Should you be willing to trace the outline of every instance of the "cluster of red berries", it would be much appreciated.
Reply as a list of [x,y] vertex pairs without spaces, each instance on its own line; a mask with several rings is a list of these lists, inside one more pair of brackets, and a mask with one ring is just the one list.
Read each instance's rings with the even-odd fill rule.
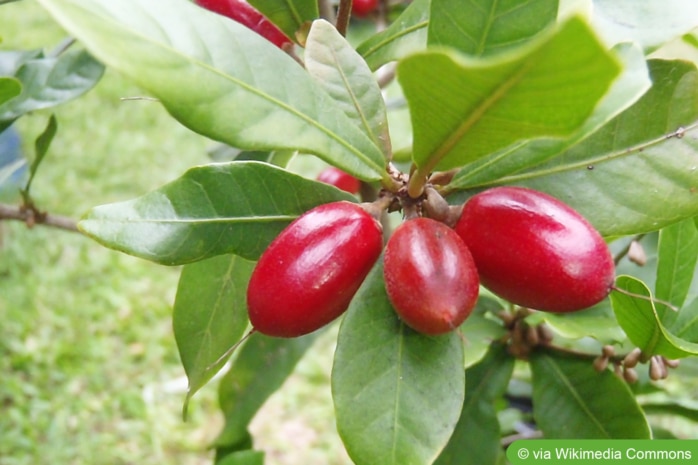
[[[386,243],[384,257],[384,278],[387,295],[400,318],[409,326],[423,334],[436,335],[454,330],[470,315],[477,301],[480,284],[512,303],[523,307],[552,312],[571,312],[592,306],[607,296],[613,286],[615,271],[613,260],[603,238],[581,215],[559,200],[537,191],[516,187],[498,187],[477,194],[466,202],[453,226],[429,217],[419,216],[400,223]],[[271,244],[261,257],[250,279],[247,296],[250,321],[257,331],[271,336],[294,337],[315,331],[341,315],[383,251],[383,229],[371,207],[342,201],[319,206],[305,213],[287,227]]]

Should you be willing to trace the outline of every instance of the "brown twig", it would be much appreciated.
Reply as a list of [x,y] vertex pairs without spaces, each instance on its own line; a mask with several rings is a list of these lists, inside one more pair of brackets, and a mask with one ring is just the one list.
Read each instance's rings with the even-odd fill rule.
[[0,221],[5,220],[11,220],[22,221],[29,227],[39,224],[69,231],[78,232],[77,223],[75,219],[63,216],[50,214],[39,211],[34,205],[28,205],[17,206],[0,203]]
[[352,0],[340,0],[335,25],[337,30],[342,36],[346,36],[347,31],[351,15],[352,4]]

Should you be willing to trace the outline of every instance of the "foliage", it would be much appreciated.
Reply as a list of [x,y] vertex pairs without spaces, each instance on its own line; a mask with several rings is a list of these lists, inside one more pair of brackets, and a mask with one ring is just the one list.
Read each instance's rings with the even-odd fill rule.
[[[420,199],[428,181],[454,206],[489,186],[512,184],[532,187],[559,198],[583,214],[610,243],[618,258],[618,278],[610,298],[581,313],[558,315],[519,309],[483,292],[474,313],[457,332],[432,338],[412,331],[396,317],[385,291],[380,260],[355,296],[340,326],[332,373],[332,391],[339,434],[355,464],[495,464],[501,458],[506,428],[498,411],[517,381],[530,382],[531,419],[546,438],[651,438],[655,431],[648,412],[664,411],[694,419],[696,411],[685,404],[643,406],[642,391],[664,389],[654,368],[634,391],[627,385],[639,376],[626,355],[639,348],[639,362],[665,367],[698,354],[696,264],[698,257],[698,201],[698,72],[695,62],[650,55],[678,37],[694,48],[698,16],[690,0],[673,0],[671,8],[652,0],[639,13],[633,0],[570,2],[540,0],[501,3],[490,0],[416,0],[406,5],[392,5],[392,24],[356,45],[318,15],[314,1],[255,0],[254,5],[302,44],[304,66],[256,33],[184,0],[37,0],[86,49],[59,66],[51,57],[18,54],[0,84],[0,114],[8,124],[29,110],[22,96],[30,91],[52,105],[85,91],[101,75],[95,58],[150,93],[176,120],[199,134],[261,157],[261,162],[239,159],[190,168],[182,176],[135,199],[92,208],[79,223],[82,231],[108,247],[165,265],[184,264],[175,302],[174,331],[190,387],[186,402],[233,354],[231,367],[220,386],[220,402],[227,423],[217,442],[217,464],[262,463],[264,456],[253,448],[247,425],[259,407],[284,381],[317,334],[286,340],[254,335],[243,341],[248,325],[244,290],[255,261],[285,225],[316,205],[357,198],[289,171],[288,154],[317,157],[363,180],[363,201],[380,194],[393,197],[407,211],[410,199]],[[392,139],[389,115],[375,72],[394,69],[412,130],[407,141]],[[44,97],[54,80],[22,78],[21,67],[36,59],[45,74],[50,64],[73,83],[61,100]],[[647,265],[640,269],[627,260],[629,242],[641,240],[650,256]],[[408,147],[407,164],[393,162],[392,147]],[[474,422],[484,426],[477,436],[466,433]],[[466,452],[465,445],[482,446],[476,453]]]

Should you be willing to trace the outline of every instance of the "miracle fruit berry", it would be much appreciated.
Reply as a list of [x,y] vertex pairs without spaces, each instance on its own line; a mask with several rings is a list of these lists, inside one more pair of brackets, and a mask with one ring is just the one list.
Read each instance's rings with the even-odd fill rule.
[[338,188],[351,194],[358,194],[360,187],[360,181],[353,176],[336,167],[329,167],[320,172],[316,179],[320,181]]
[[566,204],[546,194],[529,189],[516,187],[498,187],[479,193],[467,201],[455,229],[471,251],[483,285],[494,293],[517,305],[550,312],[571,312],[592,306],[605,298],[613,287],[615,272],[613,259],[601,235],[578,213]]
[[251,276],[247,291],[247,299],[249,318],[254,328],[261,333],[277,337],[296,337],[315,331],[341,315],[347,308],[355,293],[381,253],[382,247],[382,229],[379,223],[359,205],[341,201],[315,207],[299,217],[280,233],[261,256]]
[[444,224],[432,219],[422,217],[405,221],[396,229],[386,245],[384,260],[384,277],[387,294],[397,313],[405,323],[417,331],[429,335],[441,334],[454,330],[470,315],[477,301],[479,289],[479,280],[475,265],[468,249],[465,244],[453,230]]
[[365,17],[367,16],[377,9],[379,0],[353,0],[352,5],[352,13],[358,17]]
[[292,44],[291,40],[273,23],[260,12],[245,0],[195,0],[195,3],[206,9],[227,17],[243,25],[257,33],[275,45],[280,48]]

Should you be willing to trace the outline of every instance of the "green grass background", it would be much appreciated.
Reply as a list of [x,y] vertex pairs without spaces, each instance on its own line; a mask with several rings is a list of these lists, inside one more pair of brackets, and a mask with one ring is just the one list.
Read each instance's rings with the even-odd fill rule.
[[[215,382],[194,397],[187,423],[180,418],[184,392],[167,390],[172,381],[184,376],[172,333],[171,312],[180,268],[167,268],[105,249],[82,235],[40,226],[29,229],[22,222],[0,222],[0,465],[50,464],[211,464],[212,453],[207,448],[223,423],[217,407]],[[144,95],[141,91],[109,69],[96,88],[83,97],[51,110],[58,118],[59,130],[31,190],[40,209],[78,219],[91,206],[133,198],[181,175],[189,166],[209,162],[206,151],[212,143],[181,126],[154,101],[121,99]],[[328,338],[301,364],[285,388],[270,400],[251,427],[258,447],[267,451],[267,464],[350,464],[336,435],[328,384],[332,338]],[[27,0],[0,6],[0,50],[53,48],[66,36],[34,1]],[[23,136],[25,154],[32,159],[34,139],[43,131],[51,111],[23,116],[15,125]]]

